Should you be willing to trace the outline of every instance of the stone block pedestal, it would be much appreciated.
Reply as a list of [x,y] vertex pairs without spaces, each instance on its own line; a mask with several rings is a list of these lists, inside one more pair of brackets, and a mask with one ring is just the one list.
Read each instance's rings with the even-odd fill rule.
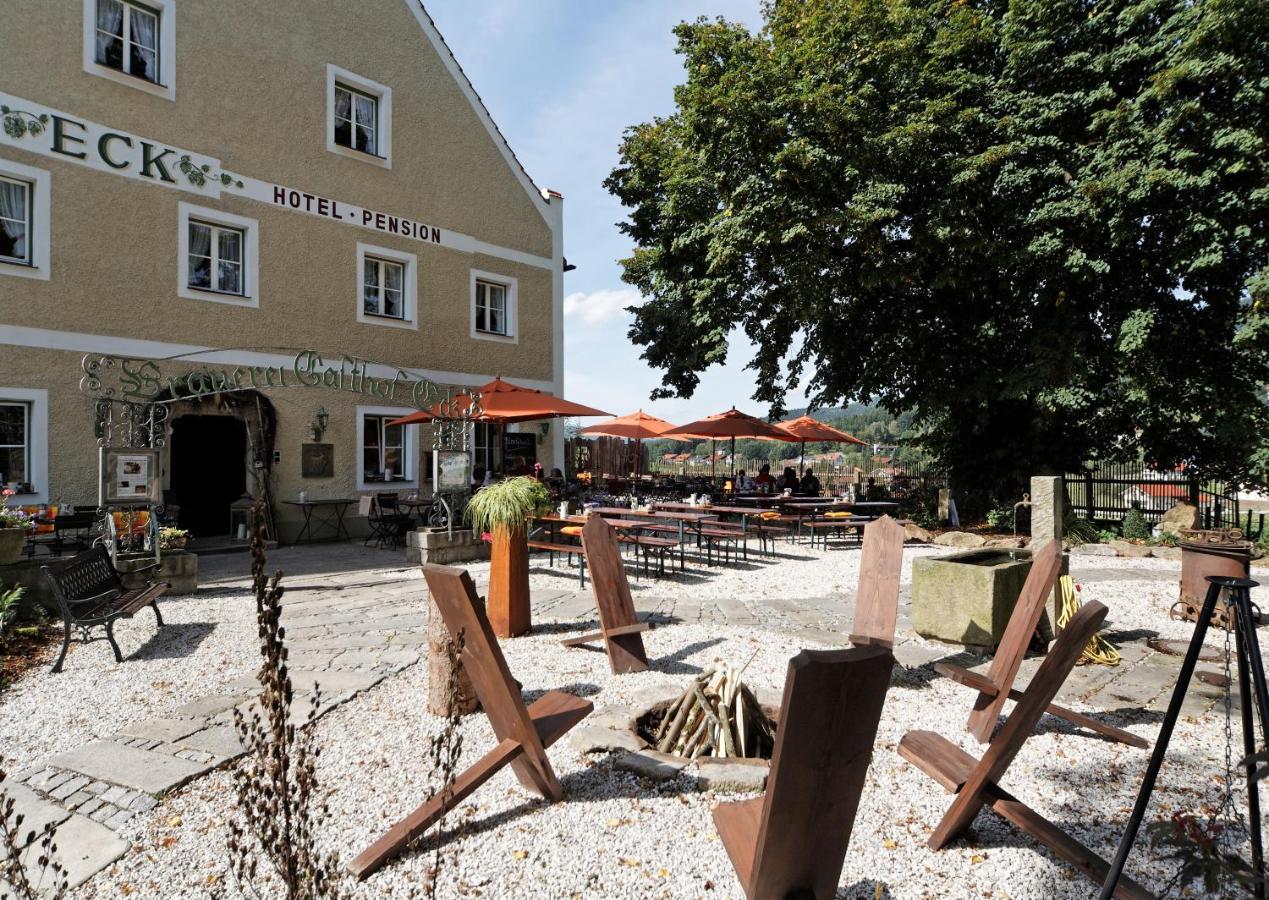
[[420,564],[431,563],[448,565],[459,562],[488,559],[490,555],[490,547],[469,529],[454,529],[452,537],[446,529],[419,529],[406,535],[406,562]]

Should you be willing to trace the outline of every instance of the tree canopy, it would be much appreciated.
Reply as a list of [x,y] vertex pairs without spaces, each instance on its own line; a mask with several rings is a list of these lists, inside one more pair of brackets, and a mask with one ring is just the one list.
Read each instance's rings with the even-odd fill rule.
[[1269,484],[1269,418],[1262,390],[1269,379],[1269,154],[1265,145],[1269,80],[1269,5],[1261,0],[803,0],[766,3],[761,32],[721,20],[698,20],[675,29],[686,70],[672,116],[629,128],[607,186],[629,209],[623,228],[636,244],[623,275],[645,295],[629,335],[664,379],[657,396],[691,395],[702,371],[726,359],[728,335],[738,328],[755,346],[755,397],[779,414],[787,388],[802,382],[816,406],[874,399],[894,411],[913,410],[923,440],[963,487],[1013,489],[1030,473],[1069,470],[1089,458],[1143,458],[1157,466],[1190,465],[1214,477]]

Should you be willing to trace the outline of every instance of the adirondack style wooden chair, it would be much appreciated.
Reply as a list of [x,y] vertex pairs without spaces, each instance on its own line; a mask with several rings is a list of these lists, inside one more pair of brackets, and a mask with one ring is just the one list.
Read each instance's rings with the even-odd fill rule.
[[[941,735],[923,730],[909,732],[902,739],[897,752],[957,796],[927,842],[932,849],[939,850],[962,834],[984,804],[1100,885],[1106,875],[1109,864],[1058,827],[998,786],[1000,781],[1072,669],[1090,638],[1096,633],[1108,610],[1104,605],[1092,601],[1081,608],[1063,630],[1003,726],[995,734],[981,760],[977,760]],[[1123,898],[1145,898],[1153,896],[1125,876],[1114,895]]]
[[874,645],[892,649],[896,629],[903,547],[905,536],[904,529],[891,517],[883,516],[864,527],[863,546],[855,615],[850,641],[855,646]]
[[782,900],[787,897],[834,898],[837,890],[894,662],[888,649],[878,646],[826,651],[803,650],[790,661],[784,689],[780,721],[765,796],[716,806],[713,811],[715,823],[748,900]]
[[467,770],[456,776],[447,805],[438,794],[392,827],[351,863],[350,870],[361,880],[371,875],[437,821],[446,810],[452,809],[504,767],[510,765],[524,787],[556,803],[563,798],[563,790],[544,751],[594,710],[590,701],[559,691],[550,691],[526,708],[488,621],[479,607],[475,587],[466,570],[430,564],[422,566],[428,586],[453,639],[463,634],[463,649],[460,659],[494,731],[498,744]]
[[571,647],[603,641],[613,674],[619,674],[646,671],[649,667],[641,633],[650,629],[650,625],[637,619],[615,531],[598,515],[591,515],[582,529],[581,538],[584,554],[591,572],[592,590],[595,596],[601,630],[561,641],[564,646]]
[[[1013,687],[1028,646],[1044,611],[1046,600],[1053,589],[1061,570],[1061,550],[1059,542],[1051,541],[1034,553],[1031,569],[986,676],[949,662],[935,663],[936,672],[979,692],[966,727],[980,743],[986,743],[990,738],[1006,699],[1020,700],[1023,693]],[[1115,741],[1142,748],[1150,746],[1144,738],[1051,702],[1044,711]]]

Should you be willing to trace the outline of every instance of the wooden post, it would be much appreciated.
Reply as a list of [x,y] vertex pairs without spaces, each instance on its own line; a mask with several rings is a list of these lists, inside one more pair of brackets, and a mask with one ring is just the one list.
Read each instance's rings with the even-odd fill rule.
[[487,604],[488,618],[495,635],[502,638],[514,637],[527,633],[531,627],[531,616],[528,571],[528,553],[526,532],[523,527],[511,532],[504,527],[496,527],[493,538],[489,590]]
[[[449,691],[450,677],[452,670],[450,650],[453,642],[436,602],[429,589],[428,594],[428,713],[438,716],[447,716],[451,713]],[[480,706],[469,677],[460,664],[459,690],[454,702],[458,714],[467,715],[476,711]]]

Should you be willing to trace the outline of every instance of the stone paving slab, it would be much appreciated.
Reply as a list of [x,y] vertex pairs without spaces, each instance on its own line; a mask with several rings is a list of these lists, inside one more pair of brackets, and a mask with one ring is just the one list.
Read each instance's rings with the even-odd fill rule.
[[[217,715],[227,710],[231,709],[239,703],[247,699],[247,695],[223,694],[215,694],[194,700],[179,707],[173,711],[172,716],[181,718],[204,719]],[[252,677],[250,687],[258,689],[258,682]]]
[[193,733],[204,726],[201,720],[193,718],[154,718],[131,724],[120,730],[118,734],[125,737],[142,738],[149,741],[164,742],[174,741]]
[[[68,886],[72,889],[85,882],[97,872],[124,855],[130,847],[130,843],[120,838],[107,826],[82,815],[72,815],[59,826],[55,838],[58,849],[57,858],[65,870]],[[39,876],[38,859],[42,851],[37,842],[27,848],[23,855],[22,863],[32,881],[37,881]]]
[[198,763],[151,751],[144,750],[101,739],[49,759],[48,765],[152,794],[160,794],[172,789],[209,770],[212,766]]
[[32,790],[20,784],[7,780],[0,790],[0,795],[13,800],[14,804],[13,812],[14,816],[22,816],[23,820],[17,830],[19,834],[18,845],[20,849],[30,842],[26,839],[32,831],[38,836],[48,824],[58,824],[70,817],[71,812],[60,805],[48,801]]
[[174,742],[174,749],[190,749],[203,751],[221,758],[233,758],[245,751],[240,740],[235,726],[230,725],[215,725]]

